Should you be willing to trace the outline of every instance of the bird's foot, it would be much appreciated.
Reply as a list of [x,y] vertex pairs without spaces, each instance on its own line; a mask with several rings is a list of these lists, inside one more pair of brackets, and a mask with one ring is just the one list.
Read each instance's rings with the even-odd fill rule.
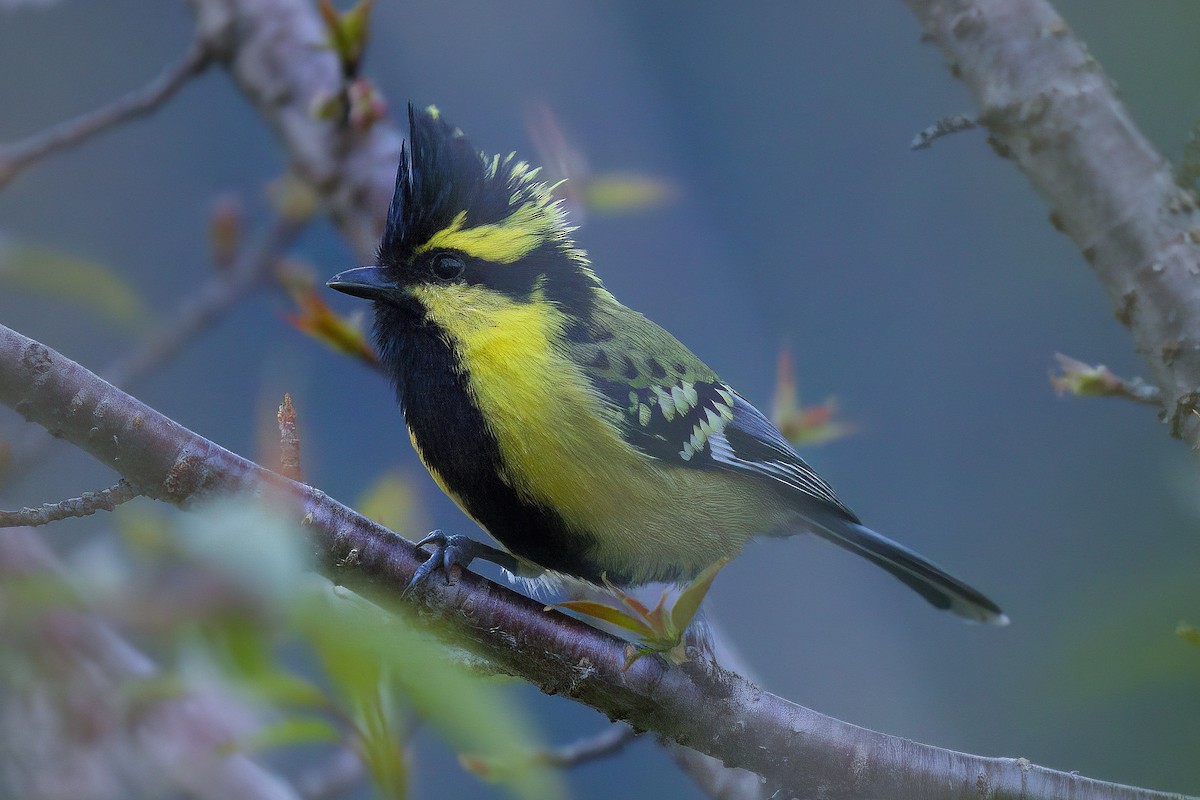
[[512,571],[516,569],[516,559],[510,554],[463,535],[447,535],[439,529],[431,532],[416,544],[417,548],[428,547],[432,553],[418,568],[404,589],[405,595],[422,584],[436,571],[440,570],[444,573],[446,585],[452,584],[452,574],[455,567],[464,569],[477,558],[489,561]]

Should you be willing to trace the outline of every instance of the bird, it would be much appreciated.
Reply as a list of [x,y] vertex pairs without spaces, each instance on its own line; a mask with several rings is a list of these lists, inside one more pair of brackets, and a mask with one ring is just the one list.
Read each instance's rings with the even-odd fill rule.
[[408,105],[409,140],[401,145],[396,183],[374,265],[347,269],[326,282],[330,288],[374,303],[373,339],[382,368],[391,378],[413,448],[441,490],[504,548],[497,548],[462,534],[435,531],[417,544],[433,551],[416,572],[409,586],[478,558],[496,563],[517,577],[562,576],[597,585],[636,586],[656,582],[682,584],[719,560],[736,556],[752,538],[815,534],[882,567],[933,605],[971,621],[1006,625],[1008,619],[994,602],[914,551],[868,528],[802,458],[771,421],[664,328],[618,301],[597,276],[553,187],[526,160],[481,152],[433,106],[419,110]]

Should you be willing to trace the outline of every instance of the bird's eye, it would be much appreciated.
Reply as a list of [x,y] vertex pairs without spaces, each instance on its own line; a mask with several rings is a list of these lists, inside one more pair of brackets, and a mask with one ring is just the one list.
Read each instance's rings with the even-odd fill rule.
[[433,272],[436,277],[445,281],[453,280],[461,276],[465,269],[465,265],[463,261],[456,256],[449,254],[438,254],[433,260],[431,266]]

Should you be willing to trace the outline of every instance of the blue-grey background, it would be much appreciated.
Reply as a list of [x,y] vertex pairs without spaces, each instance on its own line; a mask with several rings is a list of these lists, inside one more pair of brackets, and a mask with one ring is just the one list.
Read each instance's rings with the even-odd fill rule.
[[[1173,636],[1178,620],[1200,623],[1200,501],[1187,446],[1170,441],[1151,409],[1117,401],[1058,399],[1046,381],[1056,350],[1133,375],[1143,370],[1105,295],[1072,244],[1052,230],[1043,204],[1012,165],[994,156],[979,131],[953,136],[918,154],[907,150],[911,135],[946,114],[971,110],[970,100],[897,2],[706,3],[379,2],[366,69],[396,112],[407,101],[436,104],[484,150],[533,154],[522,116],[533,103],[547,102],[596,172],[623,170],[662,176],[680,188],[673,205],[631,216],[590,216],[577,235],[611,290],[670,329],[754,402],[769,404],[778,347],[790,344],[805,400],[835,395],[859,434],[805,454],[869,524],[929,555],[999,600],[1014,622],[1007,630],[969,626],[935,612],[881,571],[815,540],[759,542],[725,570],[712,592],[713,611],[769,690],[850,722],[950,748],[1010,756],[1118,782],[1200,792],[1200,651]],[[0,192],[0,234],[94,258],[121,272],[162,313],[209,276],[205,215],[220,192],[241,191],[253,222],[267,219],[261,186],[285,166],[271,135],[220,70],[212,70],[157,113],[38,165]],[[246,302],[161,371],[133,387],[137,396],[222,445],[253,456],[257,434],[285,389],[300,409],[309,479],[348,501],[384,469],[400,467],[415,477],[431,523],[455,530],[473,530],[419,469],[385,386],[376,375],[300,336],[281,321],[282,298],[266,292]],[[111,0],[0,13],[0,141],[22,137],[142,85],[187,47],[191,20],[180,3]],[[1200,113],[1200,6],[1187,1],[1070,0],[1057,6],[1114,79],[1146,134],[1173,160]],[[0,320],[91,366],[102,367],[134,340],[84,312],[9,290],[0,297]],[[643,741],[614,761],[580,768],[568,777],[576,798],[697,796],[662,751]],[[107,484],[107,474],[67,446],[57,446],[54,460],[10,487],[3,505],[32,504]],[[418,744],[416,796],[492,796],[498,791],[463,773],[436,738]],[[550,740],[567,740],[606,724],[595,712],[527,690],[527,702]],[[353,263],[329,227],[317,225],[293,251],[328,275]],[[0,436],[23,432],[15,415],[0,411]]]

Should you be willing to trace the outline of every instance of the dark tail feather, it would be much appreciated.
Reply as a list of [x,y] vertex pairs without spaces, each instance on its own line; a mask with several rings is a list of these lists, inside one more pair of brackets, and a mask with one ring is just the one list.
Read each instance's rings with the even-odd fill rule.
[[915,591],[937,608],[947,610],[969,620],[1005,626],[1009,621],[997,605],[976,590],[948,574],[915,552],[857,523],[835,518],[816,519],[809,517],[815,533],[842,547],[866,558],[886,570]]

